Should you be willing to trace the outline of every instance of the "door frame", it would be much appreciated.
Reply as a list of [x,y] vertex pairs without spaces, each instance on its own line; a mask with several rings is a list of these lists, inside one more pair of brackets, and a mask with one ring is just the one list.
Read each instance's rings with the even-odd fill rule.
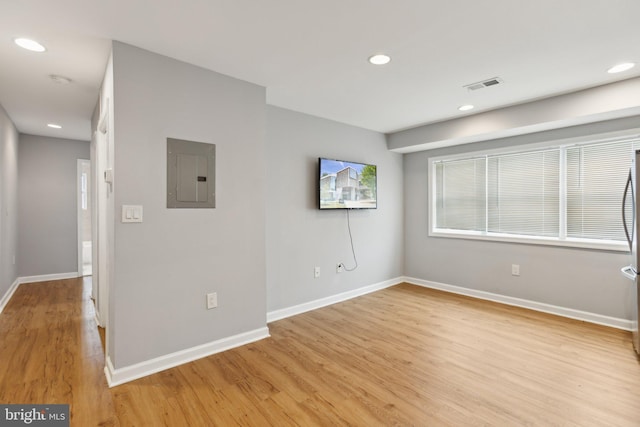
[[92,279],[94,283],[95,295],[95,306],[96,318],[98,325],[106,329],[108,324],[109,296],[110,244],[108,220],[109,204],[109,194],[111,190],[111,183],[107,182],[105,172],[110,169],[109,142],[109,103],[107,99],[107,107],[98,124],[98,128],[95,134],[96,145],[95,150],[95,171],[94,175],[96,191],[94,195],[97,221],[94,225],[96,232],[96,240],[94,241],[96,257],[96,262],[93,266],[94,272]]

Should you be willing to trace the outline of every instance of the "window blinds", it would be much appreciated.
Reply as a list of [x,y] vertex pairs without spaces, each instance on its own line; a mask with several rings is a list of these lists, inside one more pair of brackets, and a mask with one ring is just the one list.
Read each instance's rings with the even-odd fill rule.
[[491,232],[543,236],[559,236],[559,161],[560,157],[558,149],[544,151],[494,156],[488,156],[488,215],[489,219],[487,231]]
[[486,223],[486,162],[485,158],[443,162],[436,164],[436,202],[437,206],[436,227],[446,229],[469,230],[484,230]]
[[511,235],[563,239],[596,239],[610,241],[625,241],[620,212],[622,194],[635,149],[640,149],[640,139],[631,139],[566,146],[557,146],[538,150],[485,155],[434,161],[434,210],[435,220],[431,222],[434,230],[458,231],[466,233]]
[[625,237],[621,222],[621,201],[623,192],[634,151],[634,144],[631,140],[606,144],[597,144],[571,147],[567,149],[567,236],[575,238],[602,239],[624,241]]

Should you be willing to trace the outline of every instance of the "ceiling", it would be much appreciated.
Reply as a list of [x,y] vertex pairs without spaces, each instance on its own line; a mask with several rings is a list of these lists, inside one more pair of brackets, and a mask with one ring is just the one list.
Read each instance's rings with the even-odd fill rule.
[[[91,119],[110,49],[110,40],[117,40],[266,87],[268,104],[386,133],[640,76],[640,66],[619,74],[607,74],[606,69],[620,62],[640,62],[640,0],[541,0],[533,1],[493,0],[478,1],[468,0],[429,1],[425,0],[306,0],[145,0],[0,0],[0,102],[21,133],[89,140]],[[25,36],[40,41],[48,51],[35,54],[17,47],[12,39]],[[494,77],[502,78],[503,84],[471,92],[463,86]],[[370,55],[382,52],[389,54],[393,61],[381,67],[366,62]],[[52,73],[72,79],[71,84],[54,83],[49,77]],[[461,113],[457,108],[464,104],[475,104],[476,109]],[[54,122],[63,126],[62,130],[48,129],[45,124]]]

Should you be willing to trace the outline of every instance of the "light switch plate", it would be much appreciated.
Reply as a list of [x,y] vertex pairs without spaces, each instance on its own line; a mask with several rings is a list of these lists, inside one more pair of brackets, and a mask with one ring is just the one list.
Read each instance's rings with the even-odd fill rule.
[[122,216],[121,223],[139,223],[143,222],[143,209],[142,205],[122,205]]
[[104,172],[104,182],[112,184],[113,182],[113,170],[111,169],[106,169]]

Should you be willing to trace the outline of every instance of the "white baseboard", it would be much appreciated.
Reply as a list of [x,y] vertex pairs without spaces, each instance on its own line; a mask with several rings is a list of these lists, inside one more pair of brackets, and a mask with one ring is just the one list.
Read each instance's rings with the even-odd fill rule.
[[104,369],[109,387],[113,387],[131,381],[168,369],[227,350],[254,342],[269,337],[269,328],[265,327],[212,342],[162,356],[132,365],[115,369],[109,356],[106,357],[106,365]]
[[9,288],[2,298],[0,298],[0,313],[3,313],[2,312],[17,289],[20,284],[19,278],[17,278]]
[[18,279],[20,284],[25,283],[31,283],[47,281],[60,280],[75,278],[78,278],[78,272],[72,272],[68,273],[63,273],[42,275],[32,276],[19,277]]
[[344,301],[363,295],[393,286],[403,282],[403,278],[395,278],[375,284],[338,294],[301,304],[286,308],[267,312],[267,323],[269,323],[299,314]]
[[440,283],[409,277],[404,277],[404,282],[424,287],[453,293],[496,302],[508,305],[520,307],[551,314],[592,323],[630,331],[632,327],[631,321],[568,308],[508,296],[451,285]]

